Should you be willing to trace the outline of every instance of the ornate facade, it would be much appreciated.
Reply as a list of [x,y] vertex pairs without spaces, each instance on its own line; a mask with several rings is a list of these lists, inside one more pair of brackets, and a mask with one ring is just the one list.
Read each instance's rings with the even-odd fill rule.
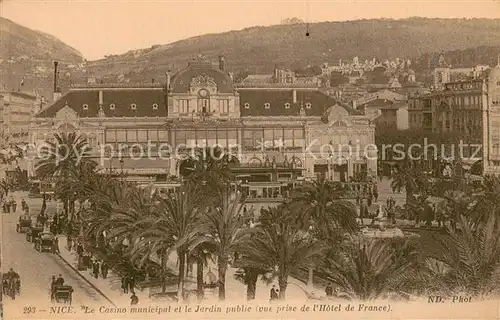
[[[248,86],[238,88],[224,68],[223,57],[217,66],[205,61],[194,61],[171,78],[167,73],[165,86],[131,87],[104,85],[97,85],[73,88],[52,105],[39,113],[32,122],[29,130],[31,143],[41,145],[58,131],[75,131],[87,137],[92,148],[91,156],[96,159],[102,169],[111,172],[122,171],[127,174],[127,179],[139,181],[146,184],[167,185],[181,174],[181,156],[187,155],[193,148],[217,145],[238,156],[240,163],[231,168],[239,184],[253,198],[278,198],[298,180],[321,176],[345,182],[357,172],[363,170],[376,172],[376,152],[369,147],[374,144],[374,126],[370,118],[349,107],[340,105],[316,88],[278,87],[253,88]],[[31,162],[29,174],[33,176],[36,160],[36,156]]]

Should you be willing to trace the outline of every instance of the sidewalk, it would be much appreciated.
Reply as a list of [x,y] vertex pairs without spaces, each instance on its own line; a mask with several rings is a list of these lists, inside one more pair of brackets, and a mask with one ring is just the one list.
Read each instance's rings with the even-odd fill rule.
[[[126,306],[130,305],[130,298],[131,294],[124,294],[121,288],[121,277],[114,273],[114,271],[110,269],[106,279],[103,279],[99,274],[99,278],[97,279],[91,274],[91,270],[77,270],[78,257],[75,251],[68,252],[66,245],[66,237],[63,235],[58,235],[59,241],[60,258],[70,265],[75,271],[88,281],[93,287],[97,289],[114,304],[117,306]],[[149,301],[149,293],[148,289],[142,291],[135,289],[136,294],[139,299],[139,304],[147,304]]]
[[[59,241],[60,257],[70,265],[78,273],[116,305],[130,305],[130,294],[123,294],[121,288],[121,278],[110,269],[107,279],[99,278],[95,279],[90,270],[85,270],[81,271],[77,270],[77,256],[76,252],[69,252],[66,247],[66,237],[60,234]],[[236,268],[228,267],[226,278],[226,299],[232,302],[240,301],[242,302],[246,301],[246,286],[235,279],[234,276],[237,270]],[[305,284],[291,277],[289,279],[289,287],[287,291],[287,300],[307,300],[306,292],[310,293],[312,291],[319,296],[323,295],[324,289],[316,285],[311,289]],[[272,286],[259,279],[257,286],[256,300],[265,301],[269,301],[269,291]],[[136,288],[136,294],[139,299],[139,304],[155,303],[149,296],[150,289],[147,288],[142,291]],[[205,290],[205,303],[214,303],[218,301],[218,295],[217,291]],[[204,267],[204,276],[210,271],[217,274],[217,267],[215,263],[209,261],[209,267]],[[188,279],[185,289],[192,289],[196,287],[196,282],[191,275]],[[176,270],[176,259],[174,253],[169,259],[168,265],[171,269]],[[196,263],[193,267],[192,275],[196,275]],[[274,285],[278,286],[277,281],[275,281]]]

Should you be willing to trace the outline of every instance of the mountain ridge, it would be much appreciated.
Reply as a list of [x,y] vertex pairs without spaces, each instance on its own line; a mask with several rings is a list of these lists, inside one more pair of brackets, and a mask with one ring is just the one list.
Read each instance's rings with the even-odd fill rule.
[[[85,84],[87,77],[94,77],[105,83],[151,83],[153,78],[162,81],[167,70],[174,72],[185,67],[187,63],[200,54],[205,56],[216,62],[218,54],[226,57],[226,66],[229,71],[252,73],[270,73],[275,65],[284,68],[297,69],[324,63],[337,64],[339,59],[348,60],[357,55],[361,61],[374,58],[381,60],[399,57],[416,61],[415,67],[422,69],[416,71],[425,73],[434,66],[424,60],[431,60],[439,52],[465,51],[487,46],[492,47],[479,59],[467,57],[467,63],[482,63],[481,59],[490,61],[490,57],[496,46],[500,46],[500,19],[447,19],[414,17],[405,19],[366,19],[358,20],[275,25],[271,26],[255,26],[242,29],[196,36],[166,44],[154,45],[148,48],[133,50],[120,54],[109,55],[102,59],[87,62],[77,50],[65,45],[56,38],[44,48],[38,48],[36,44],[42,33],[20,26],[19,30],[27,29],[36,34],[18,39],[21,45],[16,47],[16,63],[6,65],[4,53],[0,50],[0,70],[9,72],[9,85],[15,87],[22,77],[26,77],[25,83],[41,87],[43,94],[50,97],[52,85],[52,60],[60,59],[60,85],[64,92],[70,84]],[[39,63],[27,60],[28,54],[39,49],[39,55],[43,61]],[[46,52],[53,52],[53,48],[58,48],[53,55],[46,56]],[[3,44],[6,38],[2,35]],[[5,70],[6,66],[12,70]]]

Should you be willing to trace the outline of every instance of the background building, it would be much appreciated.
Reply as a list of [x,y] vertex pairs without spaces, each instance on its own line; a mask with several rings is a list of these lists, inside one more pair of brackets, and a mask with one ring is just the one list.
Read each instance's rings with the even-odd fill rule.
[[[38,145],[50,140],[55,132],[74,131],[86,136],[94,150],[92,155],[99,163],[102,171],[127,173],[127,179],[166,188],[182,174],[182,161],[160,146],[167,144],[178,150],[181,155],[188,155],[192,148],[217,145],[238,156],[240,162],[231,168],[236,180],[249,195],[257,199],[282,197],[299,179],[311,179],[320,176],[344,182],[360,171],[371,171],[374,175],[377,169],[376,152],[372,149],[365,156],[364,147],[374,143],[374,126],[371,118],[349,107],[341,105],[315,87],[301,86],[297,83],[236,86],[225,68],[224,58],[220,57],[218,65],[202,60],[194,61],[171,78],[167,73],[165,86],[130,86],[102,84],[74,87],[51,106],[41,111],[31,123],[30,140]],[[135,150],[149,143],[151,156],[134,159]],[[99,153],[103,145],[125,146],[121,155],[107,151]],[[30,173],[33,176],[36,160],[31,162]]]
[[28,143],[28,132],[27,128],[29,127],[31,118],[33,116],[37,102],[37,97],[34,95],[22,92],[0,92],[0,134],[2,138],[2,145],[22,145]]
[[[421,95],[415,94],[409,97],[409,108],[410,128],[416,129],[421,128],[426,131],[442,135],[453,135],[464,144],[463,150],[464,162],[468,166],[477,160],[476,157],[482,158],[482,167],[485,174],[489,173],[500,174],[500,169],[500,62],[495,68],[487,70],[476,76],[472,76],[464,80],[446,82],[442,84],[442,90],[434,90],[430,93]],[[475,154],[479,147],[480,152]]]

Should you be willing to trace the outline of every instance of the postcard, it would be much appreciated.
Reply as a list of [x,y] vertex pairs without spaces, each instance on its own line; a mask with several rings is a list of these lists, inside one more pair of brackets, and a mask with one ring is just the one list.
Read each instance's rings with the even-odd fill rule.
[[374,1],[191,1],[22,1],[0,1],[0,115],[1,319],[9,319],[351,319],[500,319],[500,3],[496,1],[470,2]]

